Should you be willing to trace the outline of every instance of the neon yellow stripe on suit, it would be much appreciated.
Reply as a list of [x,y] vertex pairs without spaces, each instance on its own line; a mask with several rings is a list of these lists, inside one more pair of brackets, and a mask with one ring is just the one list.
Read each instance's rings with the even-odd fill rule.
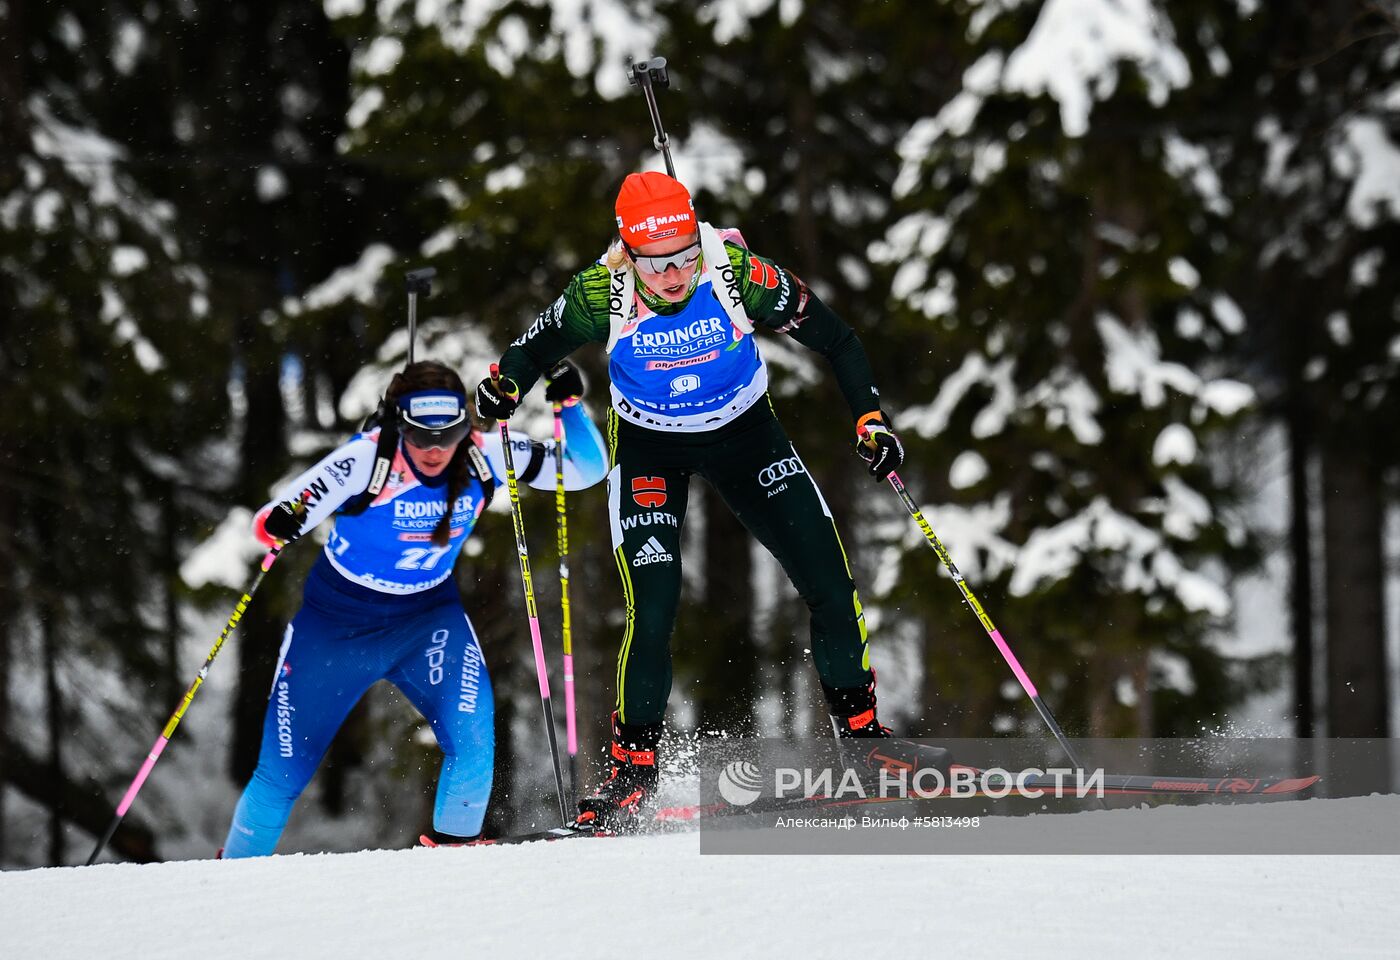
[[[834,519],[828,514],[832,524],[833,532],[835,536],[843,558],[843,562],[848,575],[852,580],[854,579],[848,556],[836,525]],[[859,604],[857,601],[857,610],[859,610]]]
[[[853,607],[858,625],[863,648],[862,659],[862,667],[866,670],[870,669],[870,653],[868,637],[868,627],[863,612],[863,607],[859,597],[858,589],[853,589],[852,596]],[[848,557],[833,518],[832,523],[835,535],[842,554],[848,576],[854,581]]]
[[[857,590],[853,589],[852,597],[853,607],[859,629],[862,647],[862,667],[866,670],[870,669],[870,654],[868,638],[868,629]],[[824,512],[832,526],[834,535],[841,553],[848,577],[854,582],[854,578],[848,556],[834,518],[820,490],[809,472],[808,476]],[[796,451],[794,446],[793,451],[796,457]]]
[[619,545],[615,550],[615,558],[623,585],[626,615],[624,637],[619,651],[616,678],[616,704],[619,722],[626,722],[624,695],[624,687],[627,661],[634,632],[635,620],[635,604],[633,588],[623,546]]
[[609,460],[609,468],[616,466],[618,439],[618,427],[619,419],[615,410],[608,409],[607,421]]
[[862,659],[862,668],[870,670],[870,653],[868,637],[868,628],[863,612],[863,607],[859,599],[858,590],[853,590],[852,598],[863,648]]

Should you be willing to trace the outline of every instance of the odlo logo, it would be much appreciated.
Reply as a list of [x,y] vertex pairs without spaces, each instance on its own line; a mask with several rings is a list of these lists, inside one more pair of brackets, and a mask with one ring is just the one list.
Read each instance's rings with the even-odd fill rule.
[[720,772],[717,782],[718,792],[725,801],[736,806],[746,806],[758,799],[761,793],[762,778],[758,766],[749,761],[732,761]]
[[430,645],[424,653],[428,663],[428,677],[430,685],[437,686],[442,682],[444,676],[443,667],[445,656],[445,646],[450,632],[445,629],[439,629],[432,634]]

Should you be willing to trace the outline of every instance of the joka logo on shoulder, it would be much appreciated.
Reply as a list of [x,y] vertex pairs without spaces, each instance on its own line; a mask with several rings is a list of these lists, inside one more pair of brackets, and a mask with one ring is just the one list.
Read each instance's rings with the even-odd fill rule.
[[631,562],[634,567],[656,563],[669,563],[674,559],[672,555],[656,537],[652,536],[644,543],[639,551],[634,556]]
[[666,482],[663,477],[636,477],[631,480],[631,487],[633,499],[638,505],[648,508],[657,508],[662,506],[667,502]]

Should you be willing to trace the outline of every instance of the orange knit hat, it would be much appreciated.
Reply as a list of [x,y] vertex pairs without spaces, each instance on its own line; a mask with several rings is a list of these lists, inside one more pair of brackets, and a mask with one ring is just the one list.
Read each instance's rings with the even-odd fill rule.
[[637,246],[696,230],[696,220],[690,195],[682,183],[658,171],[627,175],[622,185],[616,201],[615,210],[620,236],[630,246]]

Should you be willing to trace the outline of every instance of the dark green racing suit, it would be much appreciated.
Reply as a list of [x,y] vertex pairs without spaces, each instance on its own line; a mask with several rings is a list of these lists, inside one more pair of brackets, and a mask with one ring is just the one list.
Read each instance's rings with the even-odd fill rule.
[[[812,656],[823,683],[830,688],[867,687],[871,681],[865,621],[846,555],[827,505],[777,419],[765,393],[766,367],[745,394],[711,417],[718,422],[697,424],[692,415],[679,431],[660,409],[698,409],[688,398],[704,395],[706,378],[744,349],[753,351],[719,307],[718,298],[732,288],[717,286],[701,263],[691,295],[680,305],[659,300],[637,282],[637,315],[646,315],[612,353],[613,404],[606,429],[610,448],[609,509],[614,551],[626,601],[626,626],[617,661],[617,719],[626,724],[659,724],[672,684],[670,642],[682,584],[680,544],[691,474],[706,478],[749,531],[775,556],[810,608]],[[746,315],[754,327],[786,334],[829,360],[854,419],[879,409],[879,399],[866,353],[853,331],[788,271],[726,239],[725,244]],[[610,271],[600,262],[576,275],[563,293],[502,356],[501,374],[515,381],[523,397],[540,375],[583,344],[609,342]],[[726,345],[681,357],[694,331]],[[619,387],[653,390],[660,399],[647,407]],[[671,330],[669,319],[696,317],[681,333]]]

